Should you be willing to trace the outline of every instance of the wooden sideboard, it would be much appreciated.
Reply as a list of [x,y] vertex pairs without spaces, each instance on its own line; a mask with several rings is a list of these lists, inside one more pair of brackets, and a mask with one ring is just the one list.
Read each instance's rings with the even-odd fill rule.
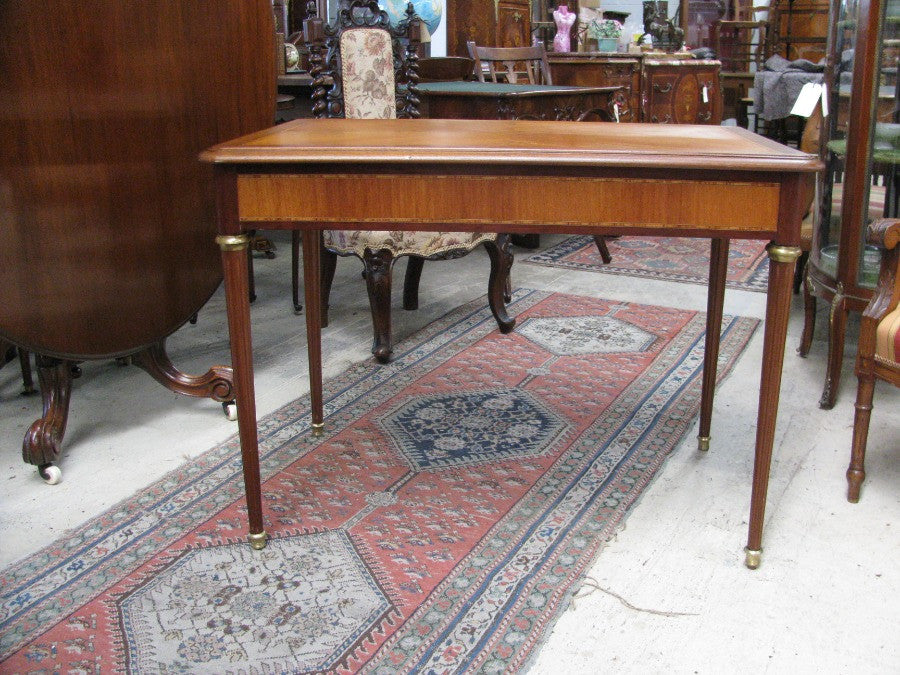
[[548,53],[554,84],[582,86],[624,86],[628,88],[631,111],[621,116],[622,121],[670,123],[720,124],[722,119],[722,97],[720,79],[720,61],[670,57],[665,55],[592,52]]

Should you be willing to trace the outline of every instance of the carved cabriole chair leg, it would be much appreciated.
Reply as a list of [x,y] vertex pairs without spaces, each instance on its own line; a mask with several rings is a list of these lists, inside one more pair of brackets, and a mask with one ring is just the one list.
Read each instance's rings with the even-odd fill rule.
[[328,327],[328,315],[330,292],[332,287],[336,269],[337,259],[337,254],[329,250],[322,246],[320,258],[321,264],[321,323],[322,327]]
[[421,276],[424,264],[424,258],[417,256],[407,256],[407,266],[404,281],[403,304],[404,310],[414,310],[418,309],[418,295]]
[[484,242],[491,261],[488,296],[490,308],[501,332],[505,334],[511,332],[515,325],[516,321],[508,316],[504,299],[507,290],[513,258],[509,250],[509,234],[499,234],[496,241]]
[[132,363],[146,372],[158,382],[167,388],[177,393],[193,397],[210,398],[221,403],[228,403],[234,400],[233,373],[230,366],[214,366],[202,375],[189,375],[177,369],[168,356],[164,339],[132,355]]
[[372,351],[378,361],[385,364],[389,361],[392,348],[391,323],[391,272],[394,258],[391,252],[385,248],[377,252],[366,249],[363,260],[366,274],[366,283],[370,304],[373,322],[374,336]]
[[802,357],[807,356],[811,347],[816,318],[816,297],[812,294],[810,286],[812,282],[805,272],[802,287],[804,306],[804,325],[798,350],[798,354]]
[[594,235],[594,240],[602,259],[603,263],[607,264],[611,263],[611,255],[608,249],[604,236],[600,235]]
[[295,313],[299,314],[302,310],[302,305],[300,302],[300,290],[299,286],[300,270],[299,260],[300,250],[300,242],[301,238],[299,230],[291,230],[291,264],[292,286],[292,302]]

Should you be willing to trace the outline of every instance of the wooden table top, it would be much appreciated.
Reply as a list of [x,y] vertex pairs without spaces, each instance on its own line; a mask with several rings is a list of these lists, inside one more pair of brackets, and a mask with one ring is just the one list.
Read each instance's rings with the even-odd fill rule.
[[676,172],[680,169],[703,169],[721,171],[815,172],[823,167],[817,157],[777,143],[742,128],[702,125],[618,124],[583,124],[567,122],[430,119],[396,120],[299,119],[215,146],[201,154],[201,160],[217,164],[295,164],[352,163],[391,164],[406,163],[541,166],[659,168]]

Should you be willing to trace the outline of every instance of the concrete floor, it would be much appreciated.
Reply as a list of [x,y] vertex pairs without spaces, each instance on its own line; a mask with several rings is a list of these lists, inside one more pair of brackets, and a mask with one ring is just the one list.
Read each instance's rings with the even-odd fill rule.
[[[809,359],[794,354],[802,326],[802,302],[795,298],[789,332],[781,404],[768,502],[762,567],[754,572],[743,567],[762,336],[760,330],[717,395],[710,453],[700,455],[693,433],[675,451],[616,537],[603,550],[581,595],[566,609],[531,665],[531,673],[875,673],[900,672],[900,489],[900,390],[878,383],[862,501],[855,506],[846,502],[844,474],[849,456],[855,386],[852,365],[855,339],[849,340],[838,404],[830,412],[817,408],[825,368],[827,307],[820,306],[820,323]],[[164,389],[136,368],[108,362],[83,363],[83,376],[75,381],[59,486],[46,486],[20,456],[21,438],[40,413],[40,397],[20,397],[20,379],[13,363],[0,371],[0,433],[4,479],[0,500],[0,566],[30,554],[237,431],[213,401],[182,398]],[[258,408],[261,416],[307,391],[304,323],[290,310],[289,240],[278,234],[279,257],[256,262],[258,299],[253,308]],[[513,271],[514,285],[703,310],[706,287],[517,264]],[[403,262],[396,272],[394,332],[397,341],[454,307],[485,293],[488,265],[482,250],[458,261],[426,264],[419,311],[399,310]],[[326,377],[369,355],[371,332],[365,289],[355,259],[341,259],[332,300],[332,324],[323,335]],[[197,325],[186,325],[169,340],[170,356],[186,372],[204,372],[211,364],[229,362],[222,290],[201,311]],[[725,312],[763,318],[764,294],[727,290]],[[561,238],[543,237],[546,246]]]

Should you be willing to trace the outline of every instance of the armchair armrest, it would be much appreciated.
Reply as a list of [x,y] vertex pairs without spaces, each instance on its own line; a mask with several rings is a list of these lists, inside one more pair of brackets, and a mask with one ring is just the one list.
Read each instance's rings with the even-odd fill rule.
[[879,276],[874,294],[863,314],[864,317],[878,321],[896,308],[900,302],[900,244],[900,219],[879,219],[870,224],[867,231],[867,241],[871,244],[877,246],[882,249],[882,258]]

